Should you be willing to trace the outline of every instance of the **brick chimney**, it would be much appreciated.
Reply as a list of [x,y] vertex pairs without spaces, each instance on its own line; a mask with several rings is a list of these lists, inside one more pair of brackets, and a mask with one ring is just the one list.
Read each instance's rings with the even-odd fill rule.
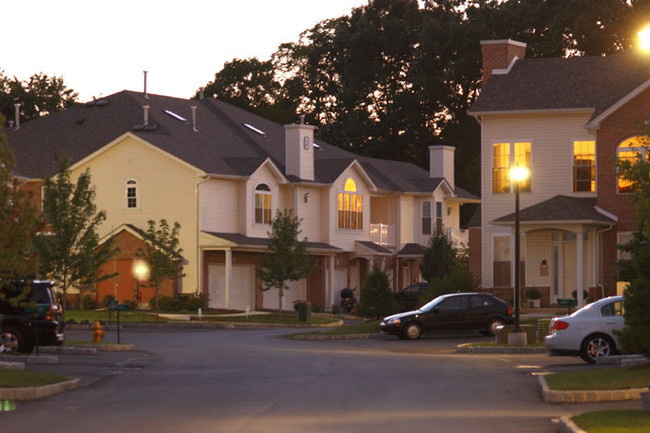
[[527,44],[509,39],[501,40],[489,40],[481,41],[482,65],[483,77],[482,82],[484,86],[487,81],[494,72],[495,69],[503,73],[508,69],[513,59],[516,57],[521,60],[525,58],[525,53]]

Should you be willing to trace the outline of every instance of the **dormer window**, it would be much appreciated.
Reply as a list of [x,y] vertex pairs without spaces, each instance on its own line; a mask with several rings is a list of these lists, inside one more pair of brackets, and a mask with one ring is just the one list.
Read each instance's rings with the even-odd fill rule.
[[262,183],[255,187],[255,224],[264,224],[268,225],[271,224],[271,191],[268,185]]
[[344,192],[338,194],[338,229],[346,229],[363,230],[363,197],[361,194],[357,194],[357,189],[355,181],[351,178],[348,178],[345,183]]
[[125,190],[126,198],[126,205],[127,209],[137,209],[139,205],[138,204],[139,199],[138,188],[138,181],[134,179],[130,179],[126,181],[126,192]]

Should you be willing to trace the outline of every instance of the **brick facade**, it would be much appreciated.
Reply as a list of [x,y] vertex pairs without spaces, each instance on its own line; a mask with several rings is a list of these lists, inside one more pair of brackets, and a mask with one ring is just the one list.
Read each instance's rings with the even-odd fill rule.
[[512,40],[501,40],[499,41],[481,41],[482,60],[483,82],[484,85],[492,74],[493,69],[506,69],[516,55],[519,59],[524,59],[525,55],[526,45]]

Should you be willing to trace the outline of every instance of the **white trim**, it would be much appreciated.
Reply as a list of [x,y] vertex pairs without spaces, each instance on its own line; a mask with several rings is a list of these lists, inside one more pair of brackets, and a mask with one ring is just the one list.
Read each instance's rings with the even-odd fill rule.
[[618,222],[618,217],[615,215],[603,209],[596,205],[595,207],[594,205],[594,210],[595,210],[599,213],[607,217],[612,219],[614,222]]
[[[128,178],[124,181],[124,188],[125,186],[124,192],[125,196],[124,209],[132,211],[139,210],[141,209],[140,202],[140,181],[136,178],[132,177]],[[135,206],[130,208],[129,203],[129,191],[130,185],[129,187],[130,182],[134,182],[135,195],[134,200],[135,198]]]
[[484,40],[480,41],[480,45],[490,45],[507,44],[521,47],[525,48],[527,47],[527,43],[522,42],[514,40],[513,40],[509,38],[508,39],[490,40]]
[[493,69],[492,71],[492,75],[507,75],[511,70],[515,63],[519,60],[518,56],[514,56],[511,61],[507,68],[503,69]]
[[475,117],[481,116],[498,115],[542,115],[558,113],[559,114],[589,114],[595,112],[595,107],[584,107],[582,108],[561,108],[539,109],[517,110],[506,110],[484,111],[469,111],[469,114]]
[[624,105],[647,89],[650,85],[650,79],[636,88],[612,105],[595,118],[586,124],[585,127],[588,129],[599,129],[601,122]]

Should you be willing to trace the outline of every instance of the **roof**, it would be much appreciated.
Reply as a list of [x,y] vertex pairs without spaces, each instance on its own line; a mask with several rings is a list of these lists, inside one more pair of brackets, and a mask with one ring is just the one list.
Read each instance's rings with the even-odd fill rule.
[[470,109],[470,114],[484,114],[494,112],[549,110],[593,110],[592,119],[597,117],[640,86],[646,84],[650,76],[649,69],[650,59],[632,50],[604,57],[582,57],[529,59],[517,60],[507,74],[494,74],[489,78],[477,100]]
[[[59,158],[67,157],[73,164],[92,154],[126,133],[130,133],[174,156],[209,175],[237,176],[246,177],[254,173],[265,160],[269,159],[285,174],[285,134],[284,125],[276,123],[216,99],[189,100],[129,91],[123,91],[98,100],[78,105],[41,118],[22,123],[19,130],[5,127],[4,131],[14,151],[16,162],[16,175],[27,178],[47,178],[56,173]],[[331,184],[357,159],[378,189],[394,192],[431,193],[440,181],[429,178],[429,172],[411,163],[363,157],[316,139],[317,147],[314,151],[315,183]],[[144,104],[149,106],[149,127],[142,129]],[[460,188],[455,188],[459,199],[479,199]],[[191,106],[196,106],[197,131],[193,130]],[[295,176],[286,176],[290,182],[303,182]]]
[[370,241],[361,241],[357,240],[356,245],[360,246],[374,254],[393,255],[392,251],[382,246]]
[[[574,223],[611,224],[616,222],[615,217],[608,214],[596,206],[596,198],[581,198],[558,195],[546,200],[538,203],[534,205],[520,210],[519,215],[521,223]],[[514,223],[516,214],[512,213],[499,218],[492,221],[496,224],[510,225]]]
[[[268,238],[262,238],[250,237],[236,233],[214,232],[203,232],[210,235],[224,239],[238,245],[236,247],[249,248],[267,248],[268,244]],[[334,252],[338,252],[342,249],[322,242],[311,242],[307,241],[307,248],[310,250],[318,250]]]
[[398,256],[422,256],[426,250],[426,247],[420,244],[414,243],[406,243],[400,251],[396,252]]

